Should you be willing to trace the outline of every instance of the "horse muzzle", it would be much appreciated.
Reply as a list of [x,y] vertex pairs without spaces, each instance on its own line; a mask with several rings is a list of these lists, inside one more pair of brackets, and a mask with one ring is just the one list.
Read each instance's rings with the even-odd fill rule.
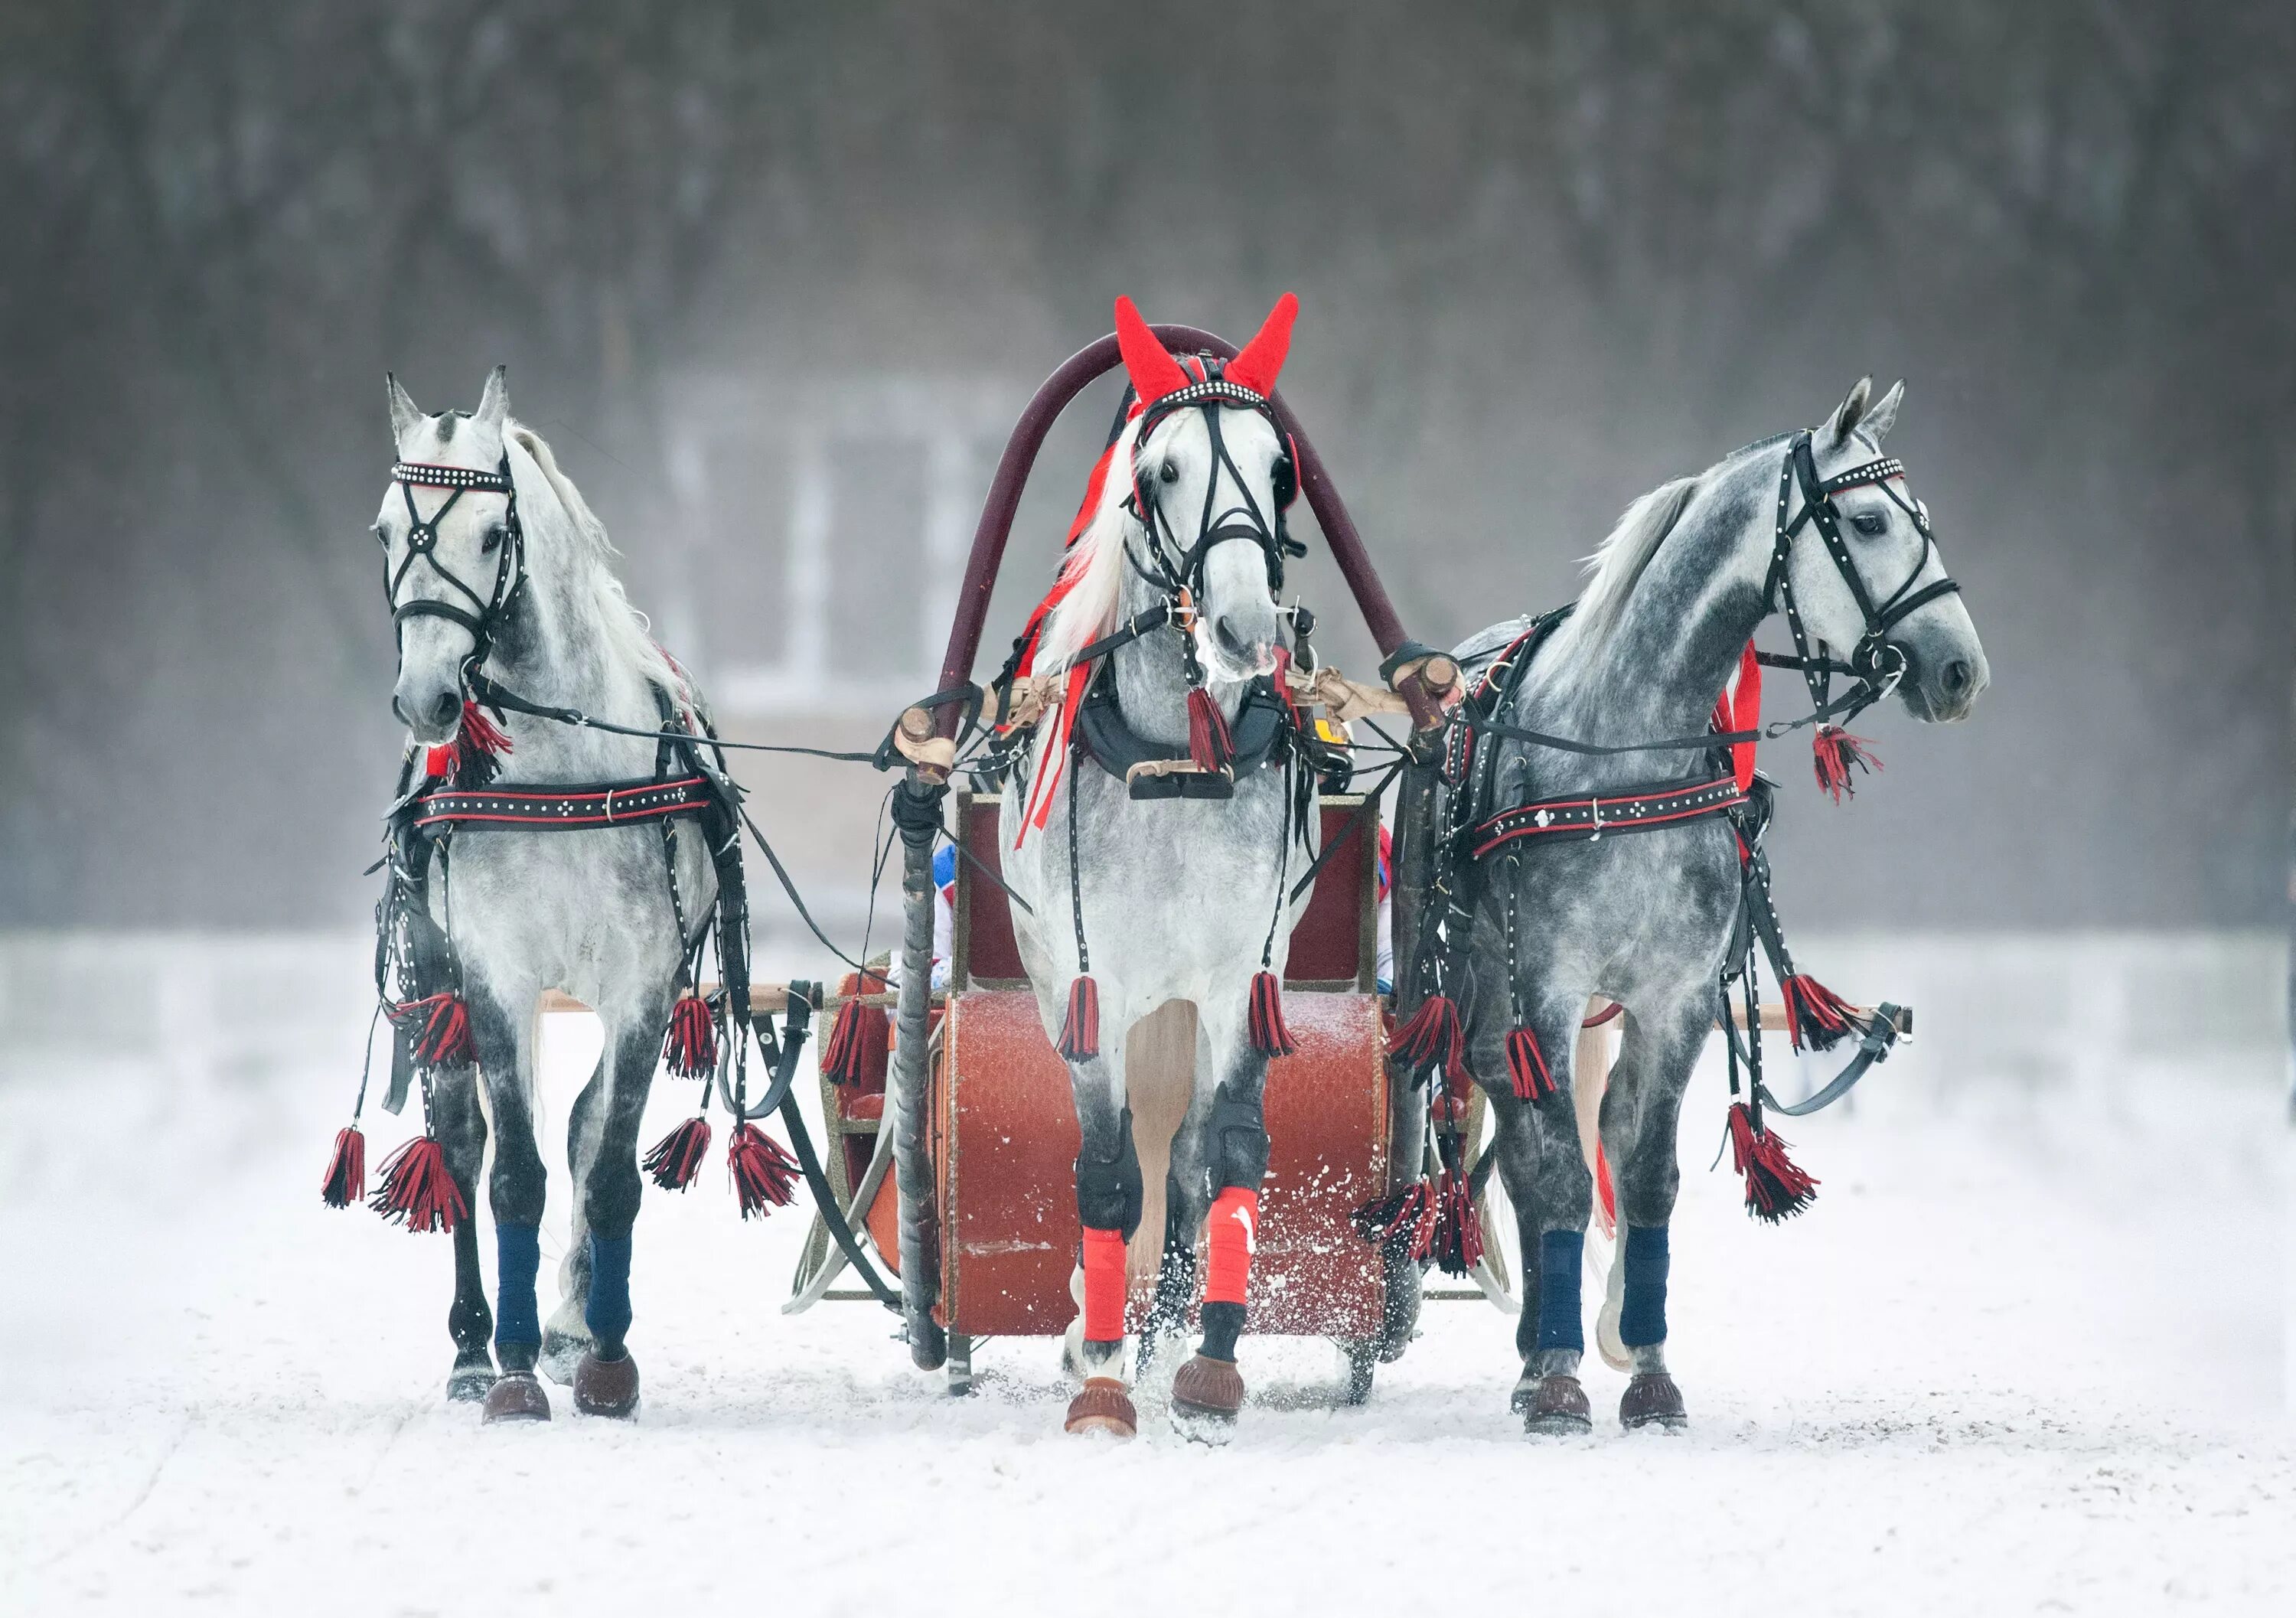
[[405,725],[419,743],[430,746],[440,745],[452,739],[459,727],[463,702],[458,689],[436,687],[411,692],[408,682],[403,679],[393,695],[391,705],[394,715]]

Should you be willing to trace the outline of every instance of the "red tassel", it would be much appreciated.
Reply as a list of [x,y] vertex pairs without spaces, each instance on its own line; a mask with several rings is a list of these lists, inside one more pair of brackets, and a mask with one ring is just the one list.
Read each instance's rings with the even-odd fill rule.
[[466,1005],[457,994],[443,992],[394,1006],[390,1014],[394,1025],[413,1031],[413,1049],[417,1062],[431,1067],[465,1065],[473,1060]]
[[1800,1050],[1808,1046],[1822,1051],[1833,1049],[1841,1039],[1854,1034],[1862,1038],[1866,1030],[1865,1022],[1847,1002],[1808,975],[1798,973],[1786,977],[1780,988],[1794,1048]]
[[718,1060],[716,1021],[706,1000],[692,993],[680,998],[673,1006],[665,1039],[664,1058],[672,1075],[680,1079],[708,1078],[714,1073]]
[[1853,763],[1868,774],[1884,768],[1878,757],[1870,752],[1870,743],[1833,725],[1818,726],[1813,739],[1814,766],[1818,784],[1839,804],[1846,793],[1854,798],[1855,791],[1849,767]]
[[1534,1032],[1527,1027],[1512,1030],[1506,1039],[1506,1058],[1515,1096],[1525,1101],[1535,1101],[1554,1094],[1557,1088],[1552,1077]]
[[1191,761],[1198,769],[1215,772],[1230,767],[1234,759],[1234,747],[1226,722],[1208,690],[1200,686],[1190,689],[1186,703],[1189,725],[1189,751]]
[[822,1055],[822,1074],[840,1086],[857,1083],[882,1068],[889,1047],[890,1019],[884,1007],[864,1005],[855,998],[841,1004]]
[[463,702],[460,727],[453,741],[427,750],[426,770],[430,777],[465,790],[481,788],[492,782],[500,770],[499,757],[512,750],[511,739],[487,717],[476,702],[466,698]]
[[643,1166],[657,1186],[665,1190],[682,1191],[692,1183],[707,1152],[712,1133],[705,1118],[697,1116],[685,1120],[652,1149],[643,1161]]
[[1410,1019],[1391,1035],[1388,1051],[1414,1072],[1439,1063],[1447,1074],[1465,1072],[1465,1039],[1456,1004],[1448,996],[1439,993],[1427,998]]
[[414,1232],[451,1231],[470,1216],[462,1195],[447,1170],[442,1143],[428,1134],[406,1141],[381,1168],[381,1183],[368,1203],[375,1211]]
[[1431,1181],[1423,1179],[1381,1200],[1357,1209],[1350,1218],[1357,1230],[1367,1240],[1382,1244],[1391,1239],[1401,1239],[1411,1257],[1423,1260],[1431,1250],[1437,1210],[1435,1187]]
[[1089,1059],[1098,1055],[1100,1016],[1096,982],[1089,974],[1081,974],[1072,981],[1067,1016],[1057,1047],[1061,1056],[1070,1061]]
[[1793,1164],[1786,1155],[1787,1144],[1774,1132],[1758,1128],[1745,1102],[1736,1102],[1729,1107],[1728,1124],[1735,1170],[1744,1178],[1746,1203],[1751,1216],[1772,1224],[1800,1212],[1813,1202],[1818,1182]]
[[1446,1169],[1439,1175],[1433,1200],[1434,1216],[1431,1225],[1429,1250],[1414,1256],[1432,1256],[1443,1274],[1464,1278],[1483,1258],[1483,1240],[1479,1211],[1473,1199],[1472,1181],[1464,1170]]
[[800,1167],[779,1145],[750,1122],[738,1124],[729,1143],[728,1160],[742,1218],[763,1217],[773,1208],[790,1204]]
[[336,1138],[332,1155],[323,1183],[323,1200],[329,1208],[344,1209],[365,1199],[365,1144],[363,1135],[355,1124],[340,1129]]
[[1272,972],[1263,969],[1252,980],[1250,1001],[1249,1025],[1250,1039],[1255,1051],[1271,1056],[1289,1056],[1297,1050],[1283,1015],[1280,981]]

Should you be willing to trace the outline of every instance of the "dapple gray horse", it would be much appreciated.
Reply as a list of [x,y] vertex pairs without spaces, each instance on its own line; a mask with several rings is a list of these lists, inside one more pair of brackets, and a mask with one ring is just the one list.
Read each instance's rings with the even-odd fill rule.
[[[1634,1374],[1620,1410],[1629,1426],[1685,1420],[1682,1399],[1667,1369],[1664,1308],[1668,1227],[1678,1187],[1677,1136],[1682,1096],[1717,1020],[1718,980],[1741,903],[1741,858],[1730,823],[1710,817],[1631,834],[1561,842],[1490,861],[1474,916],[1461,996],[1469,1065],[1489,1093],[1499,1171],[1520,1220],[1523,1298],[1516,1404],[1534,1431],[1583,1431],[1588,1407],[1576,1377],[1583,1345],[1578,1274],[1594,1187],[1573,1116],[1571,1056],[1589,997],[1604,996],[1626,1006],[1623,1044],[1601,1105],[1600,1135],[1615,1178],[1623,1239],[1607,1306],[1628,1316],[1622,1334]],[[1505,725],[1617,747],[1701,733],[1758,626],[1783,605],[1798,608],[1806,635],[1837,648],[1857,646],[1874,626],[1841,567],[1805,522],[1786,550],[1786,592],[1770,589],[1778,533],[1809,501],[1787,471],[1794,442],[1786,438],[1753,445],[1695,477],[1668,483],[1633,504],[1593,561],[1594,577],[1572,615],[1536,655],[1514,700],[1494,716]],[[1887,628],[1886,641],[1903,659],[1896,691],[1916,719],[1944,723],[1964,719],[1990,679],[1985,655],[1958,595],[1938,593]],[[1894,475],[1831,494],[1840,534],[1870,603],[1911,598],[1946,579],[1920,504],[1883,487]],[[1608,791],[1668,778],[1681,753],[1592,758],[1503,739],[1496,795],[1502,804]],[[1901,401],[1902,383],[1874,402],[1864,380],[1808,440],[1821,480],[1877,461]],[[1550,1063],[1553,1089],[1533,1101],[1516,1097],[1505,1043],[1520,1015]],[[1471,674],[1525,629],[1520,620],[1472,637],[1457,653]],[[1505,933],[1510,902],[1522,923],[1511,957]]]
[[[635,1409],[637,1372],[627,1353],[629,1243],[641,1191],[636,1139],[689,944],[679,927],[706,924],[718,891],[714,868],[693,821],[676,821],[668,839],[653,822],[543,834],[520,831],[456,835],[428,883],[430,917],[446,930],[459,972],[474,1061],[435,1074],[432,1124],[466,1209],[483,1158],[487,1129],[475,1088],[483,1081],[496,1143],[488,1191],[498,1244],[497,1316],[490,1321],[470,1220],[455,1230],[456,1289],[449,1326],[458,1351],[449,1393],[486,1399],[488,1418],[548,1417],[537,1365],[575,1384],[578,1405],[615,1415]],[[504,373],[497,366],[475,412],[422,413],[394,378],[389,387],[391,427],[400,463],[508,475],[515,490],[515,534],[505,493],[392,483],[376,521],[399,626],[399,667],[392,706],[419,744],[452,743],[464,722],[465,670],[482,652],[477,670],[529,700],[651,732],[662,723],[664,696],[683,719],[701,715],[696,694],[652,640],[613,573],[608,536],[538,434],[509,418]],[[558,989],[595,1010],[604,1025],[604,1053],[571,1110],[572,1239],[562,1269],[562,1302],[545,1327],[534,1289],[546,1183],[535,1118],[538,998]],[[656,768],[656,743],[512,713],[497,788],[628,780]],[[418,520],[436,529],[426,554],[409,557]],[[487,1351],[490,1326],[501,1378]]]
[[[1083,1228],[1081,1369],[1087,1382],[1070,1410],[1069,1430],[1133,1433],[1137,1418],[1124,1386],[1125,1243],[1140,1221],[1143,1195],[1125,1064],[1128,1031],[1170,1001],[1194,1008],[1193,1092],[1170,1148],[1166,1250],[1148,1334],[1176,1329],[1193,1299],[1195,1241],[1217,1198],[1201,1348],[1173,1382],[1174,1413],[1213,1438],[1242,1401],[1234,1344],[1244,1315],[1236,1257],[1247,1265],[1267,1152],[1260,1101],[1270,1054],[1255,1045],[1253,997],[1280,981],[1295,909],[1284,888],[1314,858],[1315,824],[1296,822],[1281,760],[1239,770],[1231,798],[1134,801],[1125,781],[1072,749],[1057,697],[1003,801],[1004,875],[1029,908],[1014,916],[1020,947],[1049,1036],[1068,1057],[1082,1141],[1077,1179]],[[1183,372],[1125,300],[1116,310],[1127,369],[1144,409],[1113,443],[1097,508],[1069,554],[1062,596],[1040,638],[1036,669],[1056,674],[1070,656],[1136,615],[1170,605],[1183,582],[1194,607],[1192,624],[1160,628],[1107,653],[1123,722],[1141,740],[1176,753],[1191,743],[1191,656],[1226,726],[1235,727],[1249,682],[1274,671],[1279,643],[1277,521],[1289,472],[1288,446],[1260,405],[1283,358],[1294,301],[1287,296],[1258,337],[1225,366],[1223,396],[1216,365]],[[1080,1015],[1098,1024],[1078,1039]]]

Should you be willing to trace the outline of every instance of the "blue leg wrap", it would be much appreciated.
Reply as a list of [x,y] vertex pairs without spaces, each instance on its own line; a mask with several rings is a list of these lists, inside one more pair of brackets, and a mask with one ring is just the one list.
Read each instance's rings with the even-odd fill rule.
[[1540,1350],[1584,1350],[1581,1296],[1583,1235],[1581,1231],[1547,1231],[1541,1236],[1537,1347]]
[[538,1226],[497,1221],[497,1302],[495,1340],[497,1345],[540,1345],[541,1335],[536,1290],[538,1264]]
[[1620,1330],[1622,1342],[1630,1348],[1662,1343],[1668,1335],[1665,1309],[1669,1265],[1669,1227],[1641,1228],[1628,1225],[1623,1248],[1624,1281]]
[[626,1336],[633,1318],[628,1285],[633,1239],[629,1234],[610,1240],[593,1232],[590,1236],[591,1269],[588,1294],[586,1303],[586,1321],[594,1337],[603,1347],[619,1349]]

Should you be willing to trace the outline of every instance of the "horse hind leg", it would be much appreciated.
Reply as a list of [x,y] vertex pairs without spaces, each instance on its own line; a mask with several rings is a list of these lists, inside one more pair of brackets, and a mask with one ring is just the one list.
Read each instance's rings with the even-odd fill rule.
[[[594,1347],[585,1317],[591,1280],[591,1255],[586,1200],[578,1192],[572,1200],[570,1238],[560,1269],[561,1302],[543,1327],[540,1368],[546,1376],[562,1386],[571,1385],[578,1364]],[[598,1150],[600,1101],[605,1088],[606,1052],[601,1057],[570,1109],[567,1136],[567,1156],[571,1181],[578,1188],[586,1185]]]
[[478,1244],[476,1184],[484,1156],[487,1126],[477,1099],[477,1072],[467,1067],[442,1073],[433,1088],[432,1124],[445,1147],[448,1171],[471,1216],[458,1223],[452,1235],[456,1287],[447,1323],[457,1353],[445,1390],[450,1401],[482,1400],[497,1378],[490,1345],[494,1320],[486,1298]]

